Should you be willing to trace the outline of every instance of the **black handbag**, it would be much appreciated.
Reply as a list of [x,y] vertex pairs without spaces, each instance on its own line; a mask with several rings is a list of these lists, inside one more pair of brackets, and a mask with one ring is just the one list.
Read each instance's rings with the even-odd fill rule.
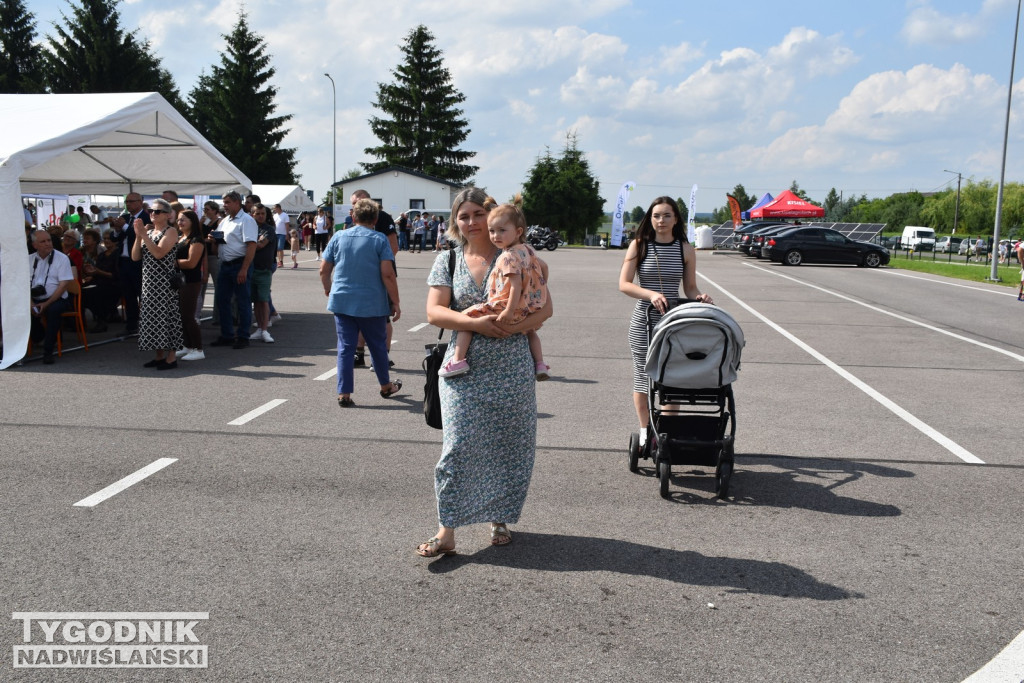
[[[426,379],[424,390],[423,408],[426,424],[436,429],[443,429],[439,391],[439,381],[438,372],[441,368],[448,344],[441,342],[444,332],[442,328],[435,343],[425,345],[426,355],[422,364]],[[452,299],[454,300],[454,285],[455,251],[451,250],[449,254],[448,270],[453,283]]]

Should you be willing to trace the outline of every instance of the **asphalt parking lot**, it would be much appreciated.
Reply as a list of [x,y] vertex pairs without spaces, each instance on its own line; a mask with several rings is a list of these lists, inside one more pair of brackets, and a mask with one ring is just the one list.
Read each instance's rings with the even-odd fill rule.
[[[207,351],[207,359],[161,374],[141,367],[147,358],[130,339],[65,354],[53,367],[31,361],[1,373],[0,607],[13,613],[205,613],[194,631],[209,657],[206,669],[156,670],[15,668],[11,649],[24,644],[22,620],[11,619],[0,661],[0,680],[21,680],[516,681],[947,681],[1024,679],[1024,646],[999,655],[1024,629],[1020,425],[1024,356],[1015,290],[888,269],[817,266],[786,267],[731,254],[699,254],[699,286],[741,323],[747,343],[737,384],[737,464],[728,500],[715,499],[713,470],[677,467],[667,501],[645,460],[640,474],[628,473],[626,446],[634,424],[625,329],[633,302],[616,290],[623,251],[561,249],[546,253],[556,313],[540,332],[553,379],[538,386],[538,450],[531,490],[511,546],[493,549],[485,526],[460,529],[457,556],[427,561],[413,551],[437,529],[431,473],[440,452],[440,433],[425,426],[421,413],[423,345],[437,336],[423,314],[431,255],[399,255],[403,318],[396,323],[392,356],[406,389],[398,400],[380,400],[372,372],[356,370],[355,409],[339,410],[333,381],[335,334],[312,260],[302,251],[302,268],[277,273],[272,294],[284,318],[271,329],[277,343]],[[92,505],[77,505],[133,473],[158,464],[160,469]]]

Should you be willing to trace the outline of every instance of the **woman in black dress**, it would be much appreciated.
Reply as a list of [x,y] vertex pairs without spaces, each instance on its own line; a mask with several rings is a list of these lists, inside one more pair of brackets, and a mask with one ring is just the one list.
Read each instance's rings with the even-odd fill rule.
[[177,277],[176,248],[178,233],[175,227],[169,224],[172,209],[169,203],[162,199],[154,199],[150,213],[152,224],[148,229],[139,218],[135,220],[134,227],[137,237],[133,245],[131,255],[133,261],[142,261],[142,292],[140,301],[139,349],[155,351],[155,358],[143,366],[162,370],[177,368],[176,352],[182,346],[182,329],[177,290],[171,284],[172,278]]
[[180,359],[186,361],[200,360],[205,358],[200,330],[196,315],[197,308],[200,300],[199,296],[204,282],[204,264],[206,249],[203,231],[197,215],[193,210],[186,210],[179,213],[177,220],[177,226],[180,234],[176,248],[177,267],[184,277],[184,283],[179,293],[179,309],[184,337],[184,352]]

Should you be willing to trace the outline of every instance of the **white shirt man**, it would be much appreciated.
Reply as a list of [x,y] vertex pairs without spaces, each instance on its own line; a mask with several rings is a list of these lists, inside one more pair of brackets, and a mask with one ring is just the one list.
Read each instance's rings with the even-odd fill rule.
[[[43,230],[38,230],[33,235],[32,241],[37,251],[29,256],[31,277],[32,297],[32,338],[36,341],[43,340],[43,364],[50,364],[54,362],[53,351],[61,324],[61,316],[67,309],[67,289],[74,279],[71,262],[66,255],[53,249],[52,240],[49,234]],[[46,326],[44,330],[39,319],[46,319]],[[42,291],[36,290],[41,287]]]
[[283,267],[283,258],[288,239],[288,234],[291,227],[290,218],[288,214],[284,213],[280,204],[275,204],[272,210],[274,217],[277,246],[277,255],[278,267]]

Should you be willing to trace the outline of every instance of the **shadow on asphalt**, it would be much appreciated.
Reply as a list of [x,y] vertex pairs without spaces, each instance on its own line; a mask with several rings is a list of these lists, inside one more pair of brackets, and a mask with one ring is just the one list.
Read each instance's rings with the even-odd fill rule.
[[447,573],[471,564],[477,564],[538,571],[573,572],[612,572],[625,575],[646,576],[688,585],[722,587],[737,593],[749,593],[830,601],[864,597],[859,594],[819,581],[805,571],[785,563],[718,556],[709,556],[693,551],[679,551],[614,539],[558,535],[513,531],[514,541],[512,547],[488,547],[471,555],[457,555],[442,557],[428,566],[431,573]]
[[[915,476],[912,472],[892,467],[852,460],[828,461],[759,454],[757,458],[767,460],[778,459],[768,464],[779,471],[749,470],[743,467],[744,454],[736,454],[737,465],[730,482],[729,495],[725,501],[716,498],[714,468],[697,469],[683,465],[673,468],[669,501],[687,504],[737,504],[784,508],[795,508],[841,515],[865,517],[894,517],[903,514],[897,506],[852,498],[836,492],[838,488],[868,476],[883,478],[907,478]],[[651,467],[640,467],[640,473],[656,480],[651,485],[657,486],[655,470]]]

